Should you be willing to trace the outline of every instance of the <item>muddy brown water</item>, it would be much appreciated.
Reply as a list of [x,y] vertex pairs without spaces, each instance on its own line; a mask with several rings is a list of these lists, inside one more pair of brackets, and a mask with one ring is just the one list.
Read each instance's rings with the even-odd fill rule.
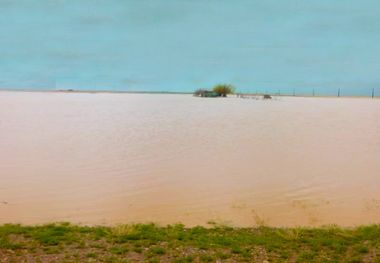
[[270,101],[231,98],[221,99],[205,99],[184,95],[28,92],[0,92],[0,223],[22,223],[29,224],[62,221],[87,224],[105,224],[151,222],[162,224],[181,222],[189,226],[206,224],[210,221],[238,226],[251,226],[259,224],[274,226],[312,226],[330,224],[349,226],[380,222],[380,100],[353,98],[301,98],[283,97]]

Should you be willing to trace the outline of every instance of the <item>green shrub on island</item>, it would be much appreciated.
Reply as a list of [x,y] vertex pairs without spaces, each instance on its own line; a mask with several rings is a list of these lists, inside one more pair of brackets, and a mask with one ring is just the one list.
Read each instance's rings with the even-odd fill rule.
[[194,92],[194,96],[205,97],[225,97],[229,94],[233,94],[235,90],[235,89],[232,85],[228,84],[221,84],[214,86],[215,87],[211,90],[203,89],[198,89]]
[[217,93],[219,97],[225,97],[229,94],[233,94],[235,90],[234,86],[229,84],[218,84],[213,88],[213,92]]

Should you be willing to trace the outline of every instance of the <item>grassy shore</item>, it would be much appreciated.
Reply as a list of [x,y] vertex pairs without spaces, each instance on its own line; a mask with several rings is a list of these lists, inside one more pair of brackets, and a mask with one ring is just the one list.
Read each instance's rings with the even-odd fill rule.
[[153,224],[131,225],[123,225],[112,227],[93,227],[73,225],[66,223],[35,226],[7,225],[0,226],[0,262],[268,262],[380,262],[380,225],[375,225],[352,228],[327,227],[323,228],[270,228],[266,227],[252,228],[234,228],[222,226],[215,226],[211,228],[196,227],[186,228],[182,225],[172,225],[164,227],[160,227]]

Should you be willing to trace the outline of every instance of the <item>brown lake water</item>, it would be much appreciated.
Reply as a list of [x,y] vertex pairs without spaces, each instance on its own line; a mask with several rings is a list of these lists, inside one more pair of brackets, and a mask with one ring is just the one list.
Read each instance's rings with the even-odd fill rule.
[[238,226],[265,224],[273,226],[285,226],[337,224],[347,226],[380,222],[380,100],[352,98],[303,98],[283,97],[270,101],[231,98],[221,99],[205,99],[182,95],[35,92],[0,92],[0,223],[42,223],[54,221],[66,221],[89,224],[102,224],[156,222],[161,224],[181,222],[189,226],[206,224],[210,221]]

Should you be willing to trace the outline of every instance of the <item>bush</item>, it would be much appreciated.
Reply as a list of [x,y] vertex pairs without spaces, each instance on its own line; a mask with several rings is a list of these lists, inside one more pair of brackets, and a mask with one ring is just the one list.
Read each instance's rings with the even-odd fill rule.
[[220,85],[216,85],[213,89],[214,92],[218,94],[218,96],[225,97],[229,94],[233,94],[235,89],[232,85],[228,84],[218,84]]

